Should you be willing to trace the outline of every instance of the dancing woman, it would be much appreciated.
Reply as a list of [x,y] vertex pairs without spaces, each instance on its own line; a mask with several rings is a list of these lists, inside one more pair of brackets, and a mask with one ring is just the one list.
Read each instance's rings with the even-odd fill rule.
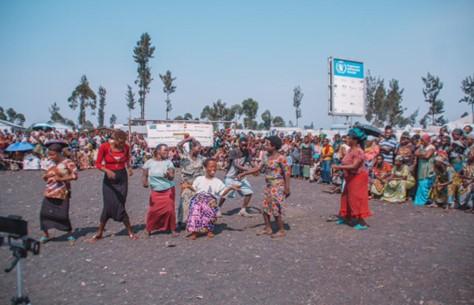
[[69,203],[71,195],[70,191],[71,187],[70,182],[77,179],[77,168],[74,162],[64,157],[62,151],[67,144],[60,142],[51,142],[45,144],[48,149],[47,155],[50,162],[46,172],[42,177],[47,183],[41,208],[40,217],[40,227],[44,234],[40,239],[41,243],[46,243],[50,238],[48,230],[53,228],[59,230],[67,232],[69,242],[72,243],[76,240],[71,234],[72,228],[69,216]]
[[138,237],[134,234],[125,206],[128,190],[128,176],[132,176],[133,172],[130,166],[130,150],[128,145],[126,144],[127,134],[120,130],[115,130],[110,140],[104,143],[100,146],[96,162],[96,168],[104,172],[103,185],[103,209],[101,214],[99,227],[97,233],[88,241],[93,242],[102,239],[106,224],[109,219],[123,223],[127,230],[130,239],[134,240]]
[[365,160],[363,145],[367,137],[364,131],[358,128],[352,128],[348,134],[348,143],[350,149],[343,159],[341,165],[334,165],[333,170],[343,170],[346,183],[342,192],[338,224],[353,224],[355,230],[364,230],[369,228],[364,219],[372,215],[369,209],[368,200],[368,172],[364,164]]

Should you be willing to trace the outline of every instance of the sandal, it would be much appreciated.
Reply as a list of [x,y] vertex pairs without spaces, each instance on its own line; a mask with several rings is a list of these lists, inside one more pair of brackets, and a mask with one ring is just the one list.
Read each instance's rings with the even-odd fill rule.
[[268,235],[272,235],[273,232],[272,231],[267,229],[263,229],[263,230],[257,232],[256,234],[257,236]]
[[43,236],[39,239],[40,243],[44,244],[47,243],[50,239],[49,237]]
[[354,229],[357,230],[366,230],[369,228],[367,227],[369,226],[365,225],[358,224],[354,226]]

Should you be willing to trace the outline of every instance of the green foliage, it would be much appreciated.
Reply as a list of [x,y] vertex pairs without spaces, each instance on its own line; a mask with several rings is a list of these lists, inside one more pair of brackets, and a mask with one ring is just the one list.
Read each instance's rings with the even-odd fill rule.
[[0,109],[0,119],[9,121],[9,122],[23,126],[23,125],[26,120],[24,114],[17,112],[12,108],[9,108],[5,111],[1,106]]
[[385,81],[380,78],[376,78],[371,75],[370,70],[365,80],[366,82],[366,120],[375,126],[380,127],[387,125],[402,127],[404,127],[409,124],[414,125],[418,114],[418,110],[406,118],[404,114],[407,109],[402,105],[404,89],[400,88],[398,80],[393,79],[389,81],[388,89],[385,88]]
[[127,85],[126,100],[127,104],[126,104],[129,111],[129,116],[130,120],[132,116],[132,110],[134,110],[136,105],[135,95],[132,90],[132,87],[129,85]]
[[244,120],[244,127],[247,129],[256,129],[258,124],[255,120],[258,109],[259,106],[257,101],[253,100],[252,98],[248,98],[242,102],[242,112],[245,117]]
[[163,91],[166,95],[165,103],[166,105],[166,119],[168,120],[170,110],[171,112],[172,110],[172,105],[169,96],[176,91],[176,87],[173,82],[177,79],[172,77],[171,71],[167,70],[165,74],[163,75],[159,75],[163,83]]
[[133,51],[133,59],[138,65],[137,71],[138,75],[135,84],[137,84],[139,88],[138,93],[138,102],[140,106],[140,118],[143,119],[145,118],[145,99],[150,90],[150,84],[153,79],[151,76],[151,69],[149,65],[149,61],[153,56],[155,49],[151,44],[151,38],[148,33],[143,33],[140,38],[135,47]]
[[106,94],[107,92],[105,88],[101,86],[100,86],[98,90],[99,98],[98,117],[98,127],[104,127],[105,108],[106,102]]
[[298,126],[298,121],[302,116],[301,107],[300,109],[302,99],[303,99],[304,94],[302,92],[300,86],[298,86],[294,88],[293,93],[294,91],[293,101],[293,105],[295,109],[296,121],[296,126]]
[[4,108],[0,106],[0,120],[7,120],[7,116],[6,116]]
[[273,117],[272,116],[270,111],[268,109],[261,114],[261,118],[263,122],[261,123],[263,128],[262,129],[268,130],[271,128],[272,124]]
[[[205,106],[202,111],[200,115],[201,119],[206,119],[212,121],[232,121],[235,117],[235,113],[231,107],[227,107],[226,103],[223,102],[219,99],[214,103],[210,106]],[[225,127],[227,128],[231,125],[226,122]],[[217,128],[217,124],[215,122],[213,127]]]
[[50,121],[53,122],[61,123],[65,123],[65,119],[60,113],[60,108],[55,101],[50,107],[49,109],[50,115]]
[[117,122],[117,118],[115,114],[112,114],[109,120],[109,124],[112,129],[113,127],[116,123]]
[[464,94],[464,97],[459,100],[460,103],[465,103],[471,106],[471,113],[473,117],[473,121],[474,119],[474,74],[473,76],[469,76],[464,79],[461,84],[461,88]]
[[275,116],[272,121],[272,125],[275,127],[285,127],[286,125],[284,119],[280,116]]
[[438,98],[440,92],[443,87],[443,83],[440,81],[439,77],[432,75],[429,72],[426,77],[422,77],[422,80],[425,86],[422,91],[426,102],[430,104],[429,109],[425,116],[419,121],[425,128],[429,122],[433,125],[439,126],[443,125],[447,122],[442,115],[444,112],[444,102]]
[[95,92],[90,88],[89,83],[86,76],[84,74],[81,78],[80,84],[74,89],[70,97],[68,98],[69,106],[71,109],[75,110],[79,107],[78,125],[83,128],[86,123],[86,109],[89,108],[95,110],[97,105]]

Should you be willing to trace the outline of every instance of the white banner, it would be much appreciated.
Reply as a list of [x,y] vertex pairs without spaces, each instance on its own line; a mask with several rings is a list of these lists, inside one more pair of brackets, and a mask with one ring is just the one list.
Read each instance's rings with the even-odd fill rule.
[[147,142],[148,146],[153,148],[160,144],[165,144],[169,146],[176,146],[179,142],[183,140],[186,133],[193,137],[204,146],[213,146],[213,126],[209,123],[186,123],[182,122],[176,123],[170,123],[162,122],[164,123],[150,124],[147,125]]

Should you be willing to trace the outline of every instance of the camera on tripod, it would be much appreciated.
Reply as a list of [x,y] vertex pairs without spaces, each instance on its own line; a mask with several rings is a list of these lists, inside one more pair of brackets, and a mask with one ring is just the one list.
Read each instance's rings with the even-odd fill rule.
[[8,273],[16,267],[17,271],[17,291],[16,296],[12,298],[11,303],[15,305],[20,304],[30,304],[29,297],[23,294],[22,258],[23,259],[27,257],[28,252],[32,252],[34,255],[38,255],[40,251],[40,242],[28,237],[28,223],[19,216],[11,215],[7,217],[0,217],[0,247],[5,243],[9,246],[14,258],[10,266],[4,270]]
[[6,217],[0,217],[0,245],[1,247],[5,241],[11,248],[17,248],[24,251],[26,253],[21,257],[25,257],[28,251],[32,252],[34,255],[38,255],[40,250],[40,243],[33,239],[28,237],[27,221],[23,220],[20,216],[11,215]]

